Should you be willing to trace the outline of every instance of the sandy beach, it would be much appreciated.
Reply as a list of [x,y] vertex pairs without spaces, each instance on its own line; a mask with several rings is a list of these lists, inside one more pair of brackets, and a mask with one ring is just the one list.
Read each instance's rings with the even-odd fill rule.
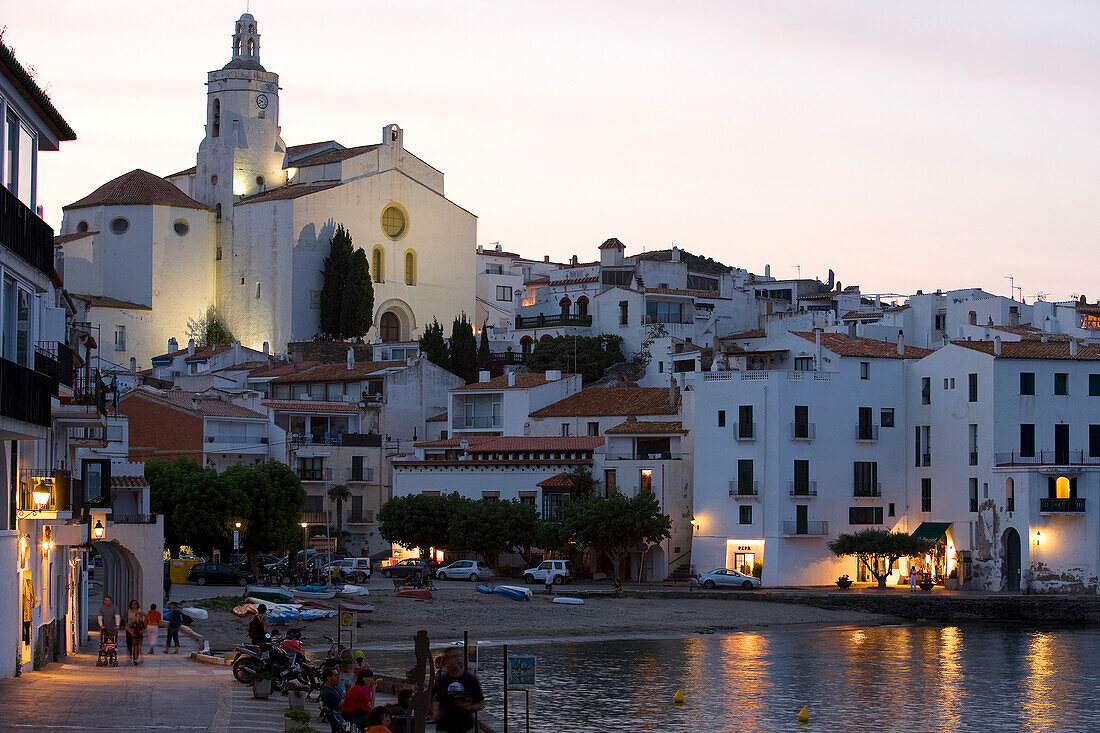
[[[408,644],[417,630],[426,629],[432,639],[460,639],[464,630],[481,640],[506,641],[512,639],[608,637],[648,634],[691,634],[799,624],[830,625],[873,625],[897,621],[892,617],[878,614],[822,609],[804,605],[760,602],[713,597],[675,598],[618,598],[603,596],[585,598],[585,605],[565,605],[550,603],[550,597],[536,593],[530,602],[515,601],[504,597],[477,593],[473,588],[461,586],[437,591],[433,600],[425,601],[394,597],[390,591],[372,590],[369,600],[374,606],[373,613],[361,615],[357,646]],[[207,620],[197,620],[192,628],[206,638],[214,651],[227,651],[245,638],[247,622],[227,611],[211,609]],[[336,619],[304,622],[303,637],[308,647],[328,646],[321,635],[335,636]],[[571,595],[563,589],[559,595]]]

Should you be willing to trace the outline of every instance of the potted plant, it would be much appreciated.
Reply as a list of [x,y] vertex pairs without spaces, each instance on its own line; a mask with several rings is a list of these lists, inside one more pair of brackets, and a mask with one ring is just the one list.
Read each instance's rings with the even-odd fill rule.
[[275,676],[267,669],[262,669],[254,673],[252,683],[253,694],[255,699],[268,699],[271,692],[272,682]]
[[309,687],[293,680],[285,684],[285,689],[288,699],[288,705],[291,710],[304,710],[306,697],[309,691]]
[[284,714],[285,722],[285,731],[298,730],[307,726],[311,718],[311,714],[302,709],[292,709]]
[[847,574],[845,574],[837,578],[836,585],[842,589],[848,589],[852,584],[851,580]]
[[935,585],[935,583],[929,575],[923,575],[918,584],[922,591],[928,592],[932,590]]
[[944,585],[947,590],[958,590],[959,586],[958,571],[957,567],[951,570],[945,580]]

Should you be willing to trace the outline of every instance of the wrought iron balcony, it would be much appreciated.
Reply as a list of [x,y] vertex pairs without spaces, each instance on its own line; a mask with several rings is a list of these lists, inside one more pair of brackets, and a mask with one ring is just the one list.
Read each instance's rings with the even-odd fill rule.
[[758,488],[759,482],[756,480],[742,480],[734,479],[729,481],[729,496],[736,499],[751,500],[755,499],[758,495]]
[[877,482],[872,484],[864,483],[855,483],[853,489],[853,498],[876,498],[881,496],[881,482]]
[[73,383],[74,371],[74,352],[66,343],[54,341],[40,341],[35,344],[35,371],[45,374],[59,383],[66,386],[71,387]]
[[1040,514],[1080,514],[1086,512],[1085,497],[1069,498],[1058,498],[1040,497]]
[[50,397],[55,392],[54,381],[49,376],[6,359],[0,358],[0,415],[43,427],[51,427],[51,414]]
[[48,277],[52,275],[54,258],[54,233],[51,227],[40,218],[15,195],[5,187],[0,186],[0,243]]
[[817,496],[817,481],[811,481],[801,482],[790,481],[790,496],[795,497],[810,497]]
[[756,427],[755,422],[750,422],[746,423],[733,423],[734,439],[740,442],[750,442],[756,440]]
[[815,439],[816,427],[816,423],[803,423],[791,422],[791,439],[797,441],[803,440],[810,441]]
[[543,314],[535,316],[516,316],[515,323],[515,329],[526,329],[569,326],[592,327],[592,315],[564,314]]
[[857,442],[873,442],[878,440],[879,436],[879,426],[875,425],[861,425],[857,424],[856,429],[856,438]]
[[828,521],[814,521],[800,522],[796,521],[781,521],[781,532],[784,537],[795,537],[799,536],[812,537],[823,537],[828,535]]
[[1091,455],[1089,451],[1083,450],[1042,450],[1032,452],[1031,455],[1023,455],[1019,452],[995,453],[994,462],[998,466],[1013,465],[1069,466],[1078,465],[1100,465],[1100,455]]
[[[68,470],[45,468],[37,469],[20,469],[19,510],[34,511],[67,512],[74,510],[74,497],[71,490],[71,474]],[[35,500],[35,492],[48,492],[47,501],[40,506]]]

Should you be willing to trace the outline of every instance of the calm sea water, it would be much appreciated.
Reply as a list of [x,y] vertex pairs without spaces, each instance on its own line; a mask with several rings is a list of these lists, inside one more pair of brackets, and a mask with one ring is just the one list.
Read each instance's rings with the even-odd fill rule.
[[[812,630],[785,629],[660,639],[509,644],[509,654],[537,657],[537,689],[531,693],[531,730],[543,732],[620,731],[827,731],[847,730],[966,731],[1100,731],[1100,629],[1034,630],[1011,626],[970,625],[966,626],[912,626]],[[502,648],[481,647],[481,678],[487,697],[487,711],[497,718],[503,713]],[[376,650],[368,654],[377,671],[402,672],[413,664],[410,652]],[[523,731],[524,695],[510,695],[510,731]],[[795,718],[802,705],[810,705],[810,723],[801,725]],[[673,705],[673,694],[683,687],[687,704]]]

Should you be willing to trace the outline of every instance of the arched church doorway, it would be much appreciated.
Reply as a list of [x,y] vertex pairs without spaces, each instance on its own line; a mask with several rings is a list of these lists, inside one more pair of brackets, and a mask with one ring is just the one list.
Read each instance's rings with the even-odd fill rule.
[[1003,544],[1003,556],[1002,569],[1005,590],[1011,592],[1019,592],[1021,579],[1021,556],[1020,537],[1016,529],[1010,527],[1004,532],[1002,540]]
[[379,335],[383,343],[396,342],[400,340],[400,322],[397,316],[391,310],[382,314],[379,323]]

